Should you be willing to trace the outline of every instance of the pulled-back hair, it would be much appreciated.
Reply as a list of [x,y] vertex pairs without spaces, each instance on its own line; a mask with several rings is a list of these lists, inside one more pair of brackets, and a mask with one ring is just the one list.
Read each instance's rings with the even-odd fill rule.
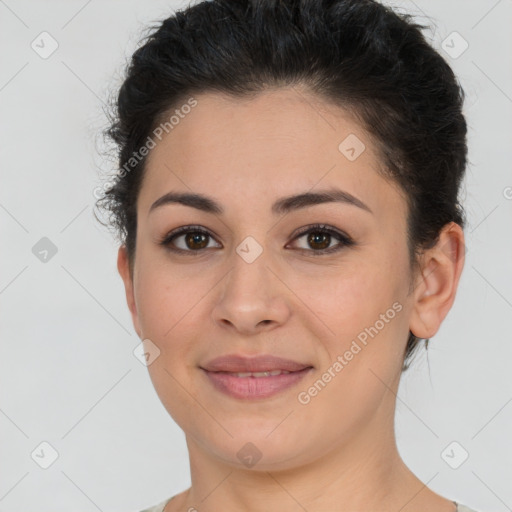
[[[426,40],[421,31],[425,27],[413,22],[412,16],[396,12],[374,0],[214,0],[200,2],[174,14],[157,25],[133,54],[110,115],[111,124],[105,133],[117,145],[119,169],[109,188],[97,202],[97,206],[108,213],[108,221],[126,246],[131,266],[135,257],[137,216],[136,205],[147,157],[134,160],[133,154],[146,144],[149,136],[187,98],[208,91],[249,97],[270,88],[303,85],[322,99],[345,108],[365,129],[378,151],[385,176],[400,186],[408,204],[407,233],[411,269],[417,264],[419,254],[436,243],[442,227],[452,221],[464,227],[465,217],[457,196],[466,166],[466,123],[462,112],[464,93],[449,65]],[[410,332],[404,356],[403,370],[407,369],[414,350],[421,340]]]

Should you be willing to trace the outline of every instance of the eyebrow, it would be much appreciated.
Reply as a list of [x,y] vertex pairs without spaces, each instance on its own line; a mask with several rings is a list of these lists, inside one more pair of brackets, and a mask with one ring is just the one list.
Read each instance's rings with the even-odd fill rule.
[[[347,192],[339,189],[326,189],[314,193],[310,192],[284,197],[277,200],[272,206],[271,210],[274,215],[280,215],[305,208],[315,205],[334,202],[352,205],[369,212],[373,214],[372,210],[358,198]],[[162,206],[170,204],[179,204],[197,209],[207,213],[216,214],[220,215],[224,213],[224,208],[212,198],[195,193],[168,192],[153,203],[150,208],[148,214]]]

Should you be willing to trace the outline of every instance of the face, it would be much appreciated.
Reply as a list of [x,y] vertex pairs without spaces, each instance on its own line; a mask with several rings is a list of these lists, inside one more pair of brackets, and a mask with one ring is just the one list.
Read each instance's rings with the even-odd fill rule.
[[[197,104],[151,150],[137,204],[138,226],[133,280],[126,272],[126,254],[120,251],[120,264],[135,327],[149,352],[158,355],[147,367],[162,404],[184,431],[188,441],[205,454],[241,468],[252,455],[259,469],[278,469],[306,463],[367,435],[391,428],[395,395],[388,390],[397,388],[412,312],[411,280],[406,234],[406,202],[398,187],[378,174],[381,161],[365,131],[344,111],[298,89],[278,89],[245,101],[209,92],[195,97]],[[175,201],[168,193],[205,195],[210,201]],[[261,374],[273,370],[281,375]]]

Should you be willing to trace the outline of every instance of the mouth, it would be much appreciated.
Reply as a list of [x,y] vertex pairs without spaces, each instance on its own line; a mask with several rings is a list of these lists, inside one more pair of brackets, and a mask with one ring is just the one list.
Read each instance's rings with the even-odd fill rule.
[[223,373],[232,375],[241,378],[245,378],[250,377],[259,378],[279,375],[293,373],[289,371],[283,370],[269,370],[271,371],[255,372],[215,372],[218,373]]
[[313,370],[313,366],[286,359],[265,355],[251,358],[234,355],[217,358],[211,361],[200,368],[207,377],[209,382],[215,390],[233,398],[245,400],[263,399],[271,397],[283,392],[298,384],[308,373]]

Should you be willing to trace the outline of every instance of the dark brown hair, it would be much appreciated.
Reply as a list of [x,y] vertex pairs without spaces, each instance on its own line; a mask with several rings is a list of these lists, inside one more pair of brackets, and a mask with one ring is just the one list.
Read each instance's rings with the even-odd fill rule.
[[[465,172],[467,153],[466,124],[462,111],[464,94],[450,66],[426,40],[420,30],[427,28],[414,22],[410,15],[400,14],[374,0],[206,0],[177,12],[157,25],[133,55],[109,116],[111,123],[105,134],[117,145],[119,169],[123,169],[166,115],[188,96],[208,91],[217,91],[240,97],[255,94],[270,87],[304,84],[318,96],[350,111],[370,135],[380,152],[387,177],[400,185],[408,204],[408,243],[412,268],[422,250],[434,245],[443,226],[452,221],[464,227],[464,212],[458,200],[459,188]],[[97,202],[97,207],[108,213],[108,224],[114,228],[127,249],[131,264],[135,257],[137,216],[136,205],[146,160],[144,156],[112,178],[112,185]],[[407,369],[414,350],[420,340],[410,332],[404,356],[403,370]]]

